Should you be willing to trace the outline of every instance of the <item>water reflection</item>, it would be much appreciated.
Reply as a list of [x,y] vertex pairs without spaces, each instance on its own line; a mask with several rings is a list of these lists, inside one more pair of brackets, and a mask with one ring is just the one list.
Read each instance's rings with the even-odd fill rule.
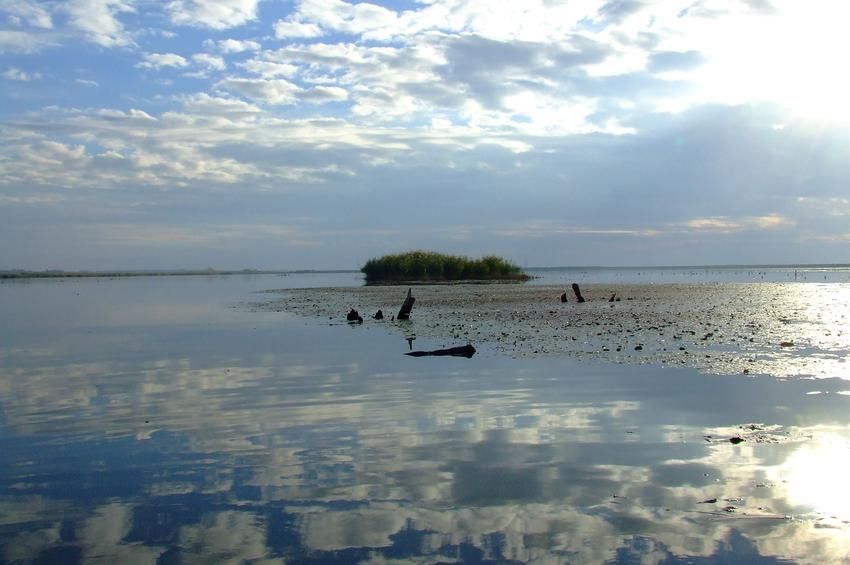
[[[199,561],[398,561],[649,562],[695,558],[840,561],[850,552],[850,507],[840,483],[848,456],[848,398],[842,379],[779,381],[771,378],[715,377],[668,369],[585,364],[556,359],[510,360],[485,352],[470,359],[404,357],[408,344],[401,337],[252,312],[235,313],[224,306],[227,325],[164,324],[153,329],[130,321],[115,340],[102,340],[96,323],[94,332],[74,337],[73,361],[41,351],[68,348],[63,329],[19,336],[6,343],[19,353],[3,357],[0,385],[0,554],[5,561],[104,562]],[[735,435],[746,440],[735,446],[727,440]]]

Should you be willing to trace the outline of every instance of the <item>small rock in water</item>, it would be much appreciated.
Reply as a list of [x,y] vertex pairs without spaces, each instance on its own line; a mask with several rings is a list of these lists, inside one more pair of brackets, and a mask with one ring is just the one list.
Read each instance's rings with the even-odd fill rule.
[[793,341],[783,341],[779,343],[781,347],[792,347],[795,345]]
[[743,438],[736,436],[729,439],[729,442],[733,444],[734,445],[736,445],[745,441]]
[[384,319],[384,315],[381,309],[379,309],[373,316],[374,319],[378,320],[382,320]]

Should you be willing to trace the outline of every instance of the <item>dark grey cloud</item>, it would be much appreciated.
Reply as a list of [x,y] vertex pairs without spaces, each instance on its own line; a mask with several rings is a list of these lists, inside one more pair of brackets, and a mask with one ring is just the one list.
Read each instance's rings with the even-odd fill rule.
[[470,36],[453,39],[447,42],[445,50],[447,64],[435,70],[442,79],[451,84],[462,85],[468,93],[487,107],[500,107],[502,97],[511,84],[511,79],[506,77],[505,73],[516,73],[527,76],[543,64],[541,49],[538,44],[518,42],[503,42],[476,36]]
[[[552,92],[551,81],[564,82],[572,78],[586,76],[581,66],[601,62],[612,52],[611,48],[586,37],[574,36],[557,45],[527,42],[504,42],[478,36],[466,36],[447,40],[445,46],[446,64],[435,69],[437,73],[446,83],[462,86],[465,91],[487,107],[500,109],[503,97],[520,89],[537,90],[543,92]],[[564,87],[559,85],[556,92],[564,93]]]

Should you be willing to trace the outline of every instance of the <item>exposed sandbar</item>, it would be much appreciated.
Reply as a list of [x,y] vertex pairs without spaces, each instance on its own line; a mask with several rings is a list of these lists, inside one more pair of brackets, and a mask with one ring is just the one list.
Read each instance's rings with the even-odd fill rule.
[[[568,287],[537,285],[425,285],[412,287],[416,302],[410,322],[391,321],[409,287],[399,286],[305,289],[269,291],[280,296],[260,304],[262,310],[286,311],[335,323],[345,323],[345,313],[355,307],[366,318],[362,328],[384,328],[404,334],[441,340],[447,346],[469,343],[513,356],[566,356],[623,363],[645,363],[690,367],[716,374],[772,374],[778,376],[850,376],[845,358],[850,348],[850,312],[847,308],[850,285],[790,283],[721,284],[582,285],[581,290],[588,302],[578,304]],[[380,308],[387,317],[381,322],[370,318]],[[563,304],[558,297],[566,290],[569,301]],[[608,302],[614,293],[620,301]]]

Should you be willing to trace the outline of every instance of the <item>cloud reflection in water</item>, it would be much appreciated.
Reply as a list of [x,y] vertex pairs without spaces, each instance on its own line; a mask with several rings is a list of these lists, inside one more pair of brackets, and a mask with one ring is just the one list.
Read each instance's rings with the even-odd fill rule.
[[[102,343],[96,335],[79,341],[75,362],[64,364],[43,356],[5,358],[1,377],[0,548],[5,561],[46,558],[111,562],[149,562],[157,558],[194,561],[295,560],[428,562],[453,559],[540,562],[658,561],[669,557],[752,558],[839,561],[850,552],[850,510],[832,490],[841,484],[824,470],[846,461],[849,413],[841,379],[803,380],[709,376],[671,369],[585,364],[559,359],[511,360],[485,353],[470,360],[405,358],[406,343],[393,336],[277,318],[256,319],[246,312],[244,323],[213,327],[164,325],[156,331],[127,329],[126,339]],[[136,331],[145,331],[145,348],[133,346]],[[740,434],[748,441],[734,446],[727,439]],[[42,347],[61,334],[42,337]]]

